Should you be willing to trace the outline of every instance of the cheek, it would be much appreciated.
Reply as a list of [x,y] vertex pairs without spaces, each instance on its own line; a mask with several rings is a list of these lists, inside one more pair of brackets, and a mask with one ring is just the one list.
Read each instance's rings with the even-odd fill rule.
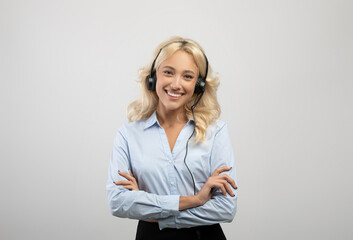
[[163,78],[158,78],[156,84],[156,93],[159,99],[162,98],[167,97],[165,96],[165,92],[164,88],[166,87],[166,84],[164,80],[163,82]]
[[187,93],[192,95],[194,93],[196,82],[192,81],[194,82],[188,83],[187,87],[188,91],[189,92]]
[[170,84],[170,79],[166,78],[168,77],[163,76],[163,74],[157,74],[156,89],[157,87],[162,88],[166,87],[166,85]]
[[163,89],[158,83],[158,82],[157,80],[156,87],[156,93],[159,99],[161,97],[161,93],[162,95],[164,91]]

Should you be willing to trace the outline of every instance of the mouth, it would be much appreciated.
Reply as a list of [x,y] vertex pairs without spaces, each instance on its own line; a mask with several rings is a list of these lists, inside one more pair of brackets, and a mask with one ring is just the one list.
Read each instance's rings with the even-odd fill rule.
[[176,93],[170,92],[166,90],[167,95],[168,95],[174,99],[177,99],[181,97],[182,95],[183,97],[183,93]]

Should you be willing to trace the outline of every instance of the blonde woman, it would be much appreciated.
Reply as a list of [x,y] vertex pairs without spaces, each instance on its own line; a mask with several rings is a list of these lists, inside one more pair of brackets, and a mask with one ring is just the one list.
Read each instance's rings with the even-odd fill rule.
[[220,115],[220,109],[216,94],[219,83],[218,78],[213,76],[207,58],[202,49],[194,40],[175,37],[159,45],[150,64],[140,70],[141,97],[128,106],[128,116],[130,123],[123,125],[117,132],[111,157],[107,186],[107,194],[111,212],[114,216],[140,220],[137,229],[136,239],[226,239],[219,223],[232,221],[235,215],[237,195],[236,176],[233,152],[227,125],[218,119]]

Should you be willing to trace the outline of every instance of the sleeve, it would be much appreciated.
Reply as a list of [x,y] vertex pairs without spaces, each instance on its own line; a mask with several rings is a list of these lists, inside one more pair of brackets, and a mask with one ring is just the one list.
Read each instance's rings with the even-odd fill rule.
[[114,142],[113,150],[111,156],[107,182],[106,187],[109,206],[112,215],[119,217],[143,220],[165,218],[172,215],[173,216],[179,214],[179,195],[159,195],[148,193],[144,191],[137,191],[125,189],[120,186],[115,185],[113,181],[127,180],[118,174],[118,170],[126,172],[131,168],[128,145],[124,132],[124,128],[121,128],[117,133]]
[[[204,225],[208,225],[226,222],[231,222],[234,218],[236,212],[238,191],[234,189],[230,186],[235,196],[233,197],[229,195],[224,196],[219,188],[215,190],[211,199],[203,205],[195,208],[192,208],[181,211],[179,216],[175,217],[174,216],[159,220],[159,225],[160,229],[167,227],[180,228],[185,228]],[[224,172],[234,179],[238,187],[237,180],[236,171],[233,151],[229,133],[226,125],[224,124],[216,134],[212,148],[210,159],[210,164],[211,174],[216,169],[223,166],[230,166],[233,168],[228,172]]]

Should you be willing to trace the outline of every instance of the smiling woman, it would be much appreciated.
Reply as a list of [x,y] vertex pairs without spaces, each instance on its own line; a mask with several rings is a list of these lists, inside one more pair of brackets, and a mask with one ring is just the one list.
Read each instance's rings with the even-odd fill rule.
[[232,146],[226,124],[219,120],[220,110],[216,95],[219,80],[213,76],[207,58],[199,45],[192,40],[175,37],[161,44],[158,48],[151,64],[140,70],[141,98],[131,104],[128,109],[129,123],[122,126],[117,133],[111,158],[107,186],[108,199],[111,211],[114,216],[136,219],[140,220],[138,226],[136,239],[226,239],[219,223],[232,221],[235,215],[237,195],[236,176]]
[[[209,66],[207,58],[199,44],[190,39],[185,39],[178,37],[174,37],[169,40],[161,43],[156,49],[153,60],[151,63],[140,70],[140,76],[139,80],[141,87],[141,98],[130,104],[128,108],[128,118],[131,122],[149,117],[152,113],[156,111],[158,105],[159,99],[156,93],[156,88],[157,76],[156,72],[160,69],[160,65],[178,51],[188,53],[193,59],[193,61],[197,68],[197,80],[193,96],[188,101],[184,106],[187,119],[193,119],[197,122],[197,126],[195,129],[195,138],[196,142],[202,141],[206,137],[207,127],[220,117],[220,108],[216,94],[219,84],[219,78],[212,76],[212,68]],[[194,107],[193,112],[191,107],[197,102],[197,108]],[[196,115],[192,116],[193,113]]]

